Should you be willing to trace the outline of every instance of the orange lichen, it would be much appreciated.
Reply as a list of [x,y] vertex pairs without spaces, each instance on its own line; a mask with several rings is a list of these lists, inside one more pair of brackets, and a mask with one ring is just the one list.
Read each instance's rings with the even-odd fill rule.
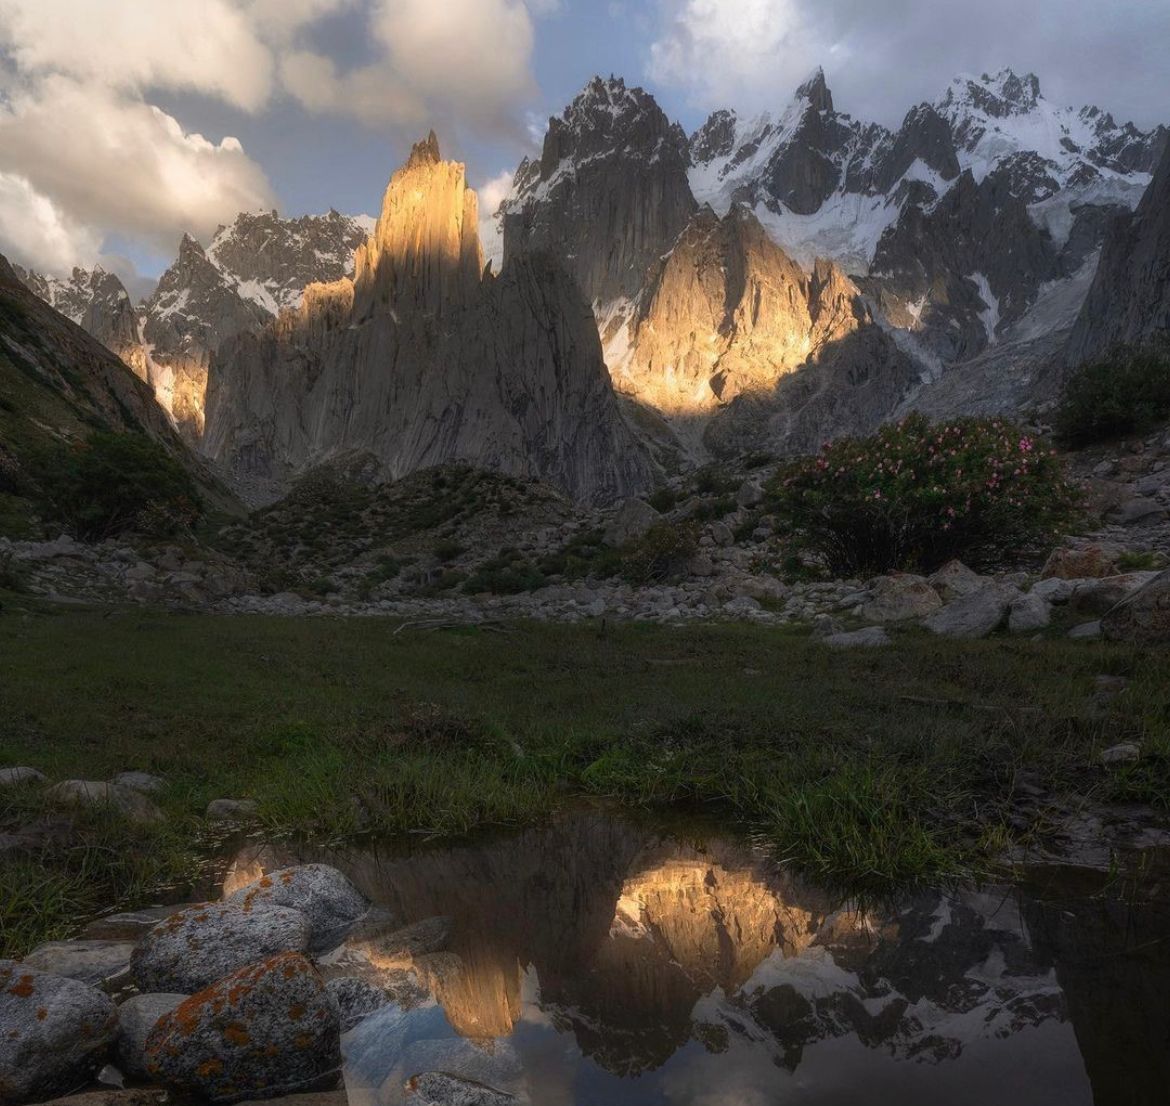
[[225,1028],[223,1035],[225,1040],[234,1045],[239,1046],[243,1046],[249,1044],[251,1040],[250,1035],[245,1027],[238,1022],[234,1022]]
[[19,977],[16,983],[10,987],[8,993],[16,997],[23,998],[31,997],[35,992],[32,975],[26,974]]
[[206,1078],[217,1075],[222,1074],[224,1065],[219,1059],[213,1058],[202,1062],[196,1069],[196,1074],[201,1078]]
[[47,1008],[41,1007],[36,1010],[36,1017],[38,1021],[42,1021],[46,1020],[48,1016]]
[[303,1004],[297,1003],[290,1007],[288,1012],[289,1018],[293,1021],[299,1021],[305,1015],[306,1011]]

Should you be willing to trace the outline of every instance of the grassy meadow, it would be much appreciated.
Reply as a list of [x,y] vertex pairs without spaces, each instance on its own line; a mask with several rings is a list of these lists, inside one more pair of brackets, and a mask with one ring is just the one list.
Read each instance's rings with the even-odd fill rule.
[[[510,632],[397,630],[397,621],[204,617],[139,610],[60,610],[12,600],[0,613],[0,765],[32,765],[53,779],[106,779],[120,770],[141,769],[166,777],[161,826],[136,828],[101,810],[79,817],[69,842],[0,853],[0,955],[73,930],[79,918],[114,905],[148,901],[163,884],[183,884],[212,846],[201,812],[214,797],[255,798],[266,830],[331,840],[373,833],[460,836],[484,826],[528,823],[582,800],[711,816],[761,836],[813,876],[861,891],[977,877],[1007,845],[1045,830],[1043,818],[1021,818],[1016,800],[1022,784],[1090,802],[1132,800],[1170,809],[1170,654],[1124,646],[1066,640],[951,642],[908,631],[884,651],[832,652],[800,632],[731,624],[692,627],[515,625]],[[0,834],[45,814],[43,788],[0,790]],[[1108,772],[1096,763],[1101,749],[1130,739],[1144,744],[1143,760]],[[1094,677],[1127,676],[1125,692],[1103,702]]]

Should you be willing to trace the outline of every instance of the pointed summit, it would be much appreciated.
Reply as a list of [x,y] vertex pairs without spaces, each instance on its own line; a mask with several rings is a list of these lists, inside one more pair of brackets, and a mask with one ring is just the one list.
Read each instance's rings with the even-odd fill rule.
[[420,166],[439,164],[442,159],[438,139],[433,129],[428,132],[427,138],[413,145],[406,167],[408,169]]
[[808,78],[797,88],[796,99],[807,99],[814,110],[821,112],[834,112],[834,106],[832,94],[827,85],[823,68],[818,66]]

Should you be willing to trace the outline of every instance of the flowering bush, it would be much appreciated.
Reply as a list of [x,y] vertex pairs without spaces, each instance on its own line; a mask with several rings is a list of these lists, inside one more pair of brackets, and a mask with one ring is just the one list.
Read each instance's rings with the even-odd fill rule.
[[999,563],[1057,535],[1076,518],[1076,493],[1065,479],[1059,459],[1018,427],[999,419],[958,419],[935,425],[916,414],[865,439],[844,439],[824,446],[819,456],[802,460],[779,472],[768,487],[770,502],[779,523],[795,541],[821,557],[832,572],[843,575],[864,575],[899,569],[931,571],[955,556],[977,567]]

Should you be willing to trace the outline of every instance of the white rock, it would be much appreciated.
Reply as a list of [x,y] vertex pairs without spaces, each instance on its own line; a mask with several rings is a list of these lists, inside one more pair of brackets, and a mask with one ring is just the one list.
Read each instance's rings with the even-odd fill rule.
[[874,626],[850,632],[831,634],[823,639],[824,643],[831,648],[840,649],[877,647],[890,645],[890,639],[885,629],[879,626]]
[[1127,742],[1110,747],[1102,752],[1100,758],[1102,765],[1112,765],[1135,762],[1141,757],[1141,748],[1137,743]]
[[1069,631],[1068,636],[1071,639],[1085,640],[1092,639],[1099,639],[1102,635],[1102,626],[1100,620],[1080,624]]
[[1008,628],[1011,633],[1027,633],[1036,631],[1049,625],[1051,620],[1051,605],[1041,596],[1030,593],[1021,596],[1012,602],[1009,612]]
[[932,632],[941,636],[963,639],[976,639],[986,637],[1002,625],[1012,604],[1020,595],[1017,589],[1000,584],[992,584],[954,601],[924,621],[923,625]]

